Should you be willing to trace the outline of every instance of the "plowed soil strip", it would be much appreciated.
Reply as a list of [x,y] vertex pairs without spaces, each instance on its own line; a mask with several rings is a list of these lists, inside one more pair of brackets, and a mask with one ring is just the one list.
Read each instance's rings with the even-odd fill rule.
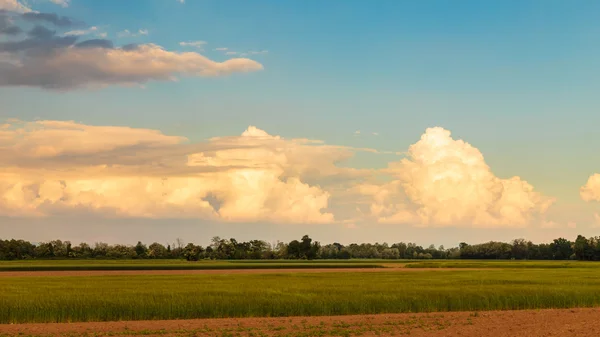
[[473,312],[452,312],[421,314],[395,314],[311,317],[216,319],[110,322],[0,325],[0,336],[96,336],[209,336],[213,337],[234,336],[238,337],[267,336],[271,337],[342,336],[396,336],[407,335],[421,337],[427,336],[466,337],[492,336],[497,337],[521,336],[525,337],[558,336],[600,336],[600,308],[587,308],[585,309],[562,309],[540,310]]
[[111,270],[89,271],[0,271],[0,277],[33,277],[56,276],[100,276],[123,275],[175,275],[230,274],[269,274],[292,273],[331,273],[348,272],[355,273],[388,272],[408,272],[431,271],[440,271],[438,272],[451,271],[487,270],[483,268],[413,268],[392,267],[388,268],[336,268],[328,269],[324,268],[310,269],[296,269],[292,268],[286,269],[231,269],[209,270]]

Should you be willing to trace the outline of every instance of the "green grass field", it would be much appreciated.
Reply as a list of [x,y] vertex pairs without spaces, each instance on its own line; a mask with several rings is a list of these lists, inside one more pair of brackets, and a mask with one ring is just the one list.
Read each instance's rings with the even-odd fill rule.
[[190,262],[183,260],[26,260],[22,261],[0,261],[0,272],[5,271],[72,271],[95,270],[212,270],[235,269],[277,269],[292,268],[297,269],[312,268],[383,268],[383,261],[355,260],[340,261],[336,260],[303,261],[295,260],[281,260],[265,261],[258,260],[236,261],[204,261]]
[[0,323],[93,321],[225,317],[364,314],[373,313],[495,310],[600,306],[600,266],[593,268],[589,267],[553,268],[547,264],[546,268],[519,268],[488,270],[417,271],[396,271],[377,273],[364,273],[352,272],[307,274],[299,273],[251,274],[101,276],[85,277],[0,277]]
[[406,268],[531,268],[544,269],[567,268],[600,268],[600,264],[596,262],[584,261],[525,261],[503,260],[447,260],[425,261],[417,261],[413,260],[409,262],[404,262]]

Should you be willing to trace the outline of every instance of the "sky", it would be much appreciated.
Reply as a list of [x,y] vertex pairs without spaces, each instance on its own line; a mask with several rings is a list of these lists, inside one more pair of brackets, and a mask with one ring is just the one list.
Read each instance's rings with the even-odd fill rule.
[[461,242],[509,241],[518,237],[544,243],[558,237],[596,236],[600,227],[600,97],[600,26],[597,22],[599,1],[449,1],[184,0],[0,0],[0,238],[20,238],[37,242],[55,239],[107,243],[172,242],[178,238],[205,245],[213,236],[286,241],[308,234],[320,242],[407,242],[453,246]]

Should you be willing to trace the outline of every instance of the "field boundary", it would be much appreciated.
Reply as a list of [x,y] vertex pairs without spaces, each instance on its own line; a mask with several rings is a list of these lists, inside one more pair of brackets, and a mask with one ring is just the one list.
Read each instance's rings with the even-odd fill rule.
[[368,269],[385,268],[385,266],[378,264],[369,264],[361,263],[351,264],[347,263],[341,264],[326,264],[322,263],[314,264],[301,264],[297,263],[291,264],[276,264],[272,263],[266,264],[218,264],[162,265],[151,264],[147,265],[120,265],[116,264],[98,265],[36,265],[32,266],[24,265],[0,265],[0,273],[5,272],[28,271],[126,271],[161,270],[165,271],[172,270],[232,270],[273,269]]

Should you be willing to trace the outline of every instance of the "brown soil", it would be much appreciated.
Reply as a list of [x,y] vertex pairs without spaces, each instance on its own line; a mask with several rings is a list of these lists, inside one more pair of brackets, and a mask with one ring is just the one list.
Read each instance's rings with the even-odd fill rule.
[[349,316],[307,317],[222,319],[177,320],[167,321],[144,321],[77,323],[67,323],[0,325],[0,336],[107,336],[111,335],[132,336],[167,336],[260,337],[357,336],[372,337],[409,335],[420,337],[431,336],[460,337],[491,336],[498,337],[521,336],[525,337],[558,336],[600,336],[600,308],[585,309],[562,309],[540,310],[438,313],[422,314],[392,314]]
[[450,271],[487,270],[484,268],[414,268],[389,267],[387,268],[335,268],[295,269],[291,268],[287,269],[233,269],[211,270],[111,270],[89,271],[0,271],[0,277],[32,277],[55,276],[99,276],[122,275],[185,275],[208,274],[263,274],[286,273],[322,273],[345,272],[400,272],[437,271],[441,272],[446,271]]

